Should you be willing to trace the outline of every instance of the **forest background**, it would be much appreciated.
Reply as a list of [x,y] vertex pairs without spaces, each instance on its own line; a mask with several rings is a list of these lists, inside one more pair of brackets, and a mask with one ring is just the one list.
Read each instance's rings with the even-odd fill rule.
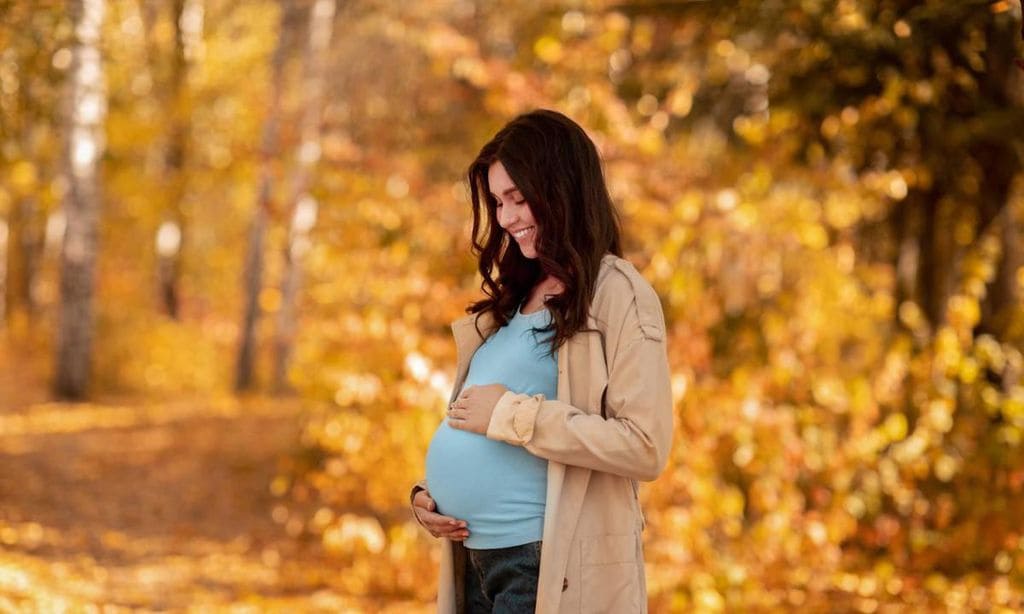
[[63,3],[0,1],[0,611],[188,610],[427,611],[435,589],[437,546],[408,516],[408,486],[422,475],[424,453],[450,391],[454,354],[448,326],[478,294],[464,172],[479,146],[515,113],[553,107],[580,121],[598,143],[625,229],[627,255],[655,287],[665,308],[676,415],[675,449],[663,477],[643,486],[650,603],[654,612],[834,612],[1015,611],[1024,608],[1024,309],[1024,62],[1019,1],[992,0],[425,1],[75,0]]

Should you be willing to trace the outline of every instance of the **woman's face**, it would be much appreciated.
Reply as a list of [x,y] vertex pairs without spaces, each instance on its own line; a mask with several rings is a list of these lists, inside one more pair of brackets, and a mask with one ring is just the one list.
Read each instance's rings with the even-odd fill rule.
[[510,234],[513,240],[517,242],[524,257],[532,259],[537,258],[536,243],[536,235],[537,229],[533,215],[529,205],[524,199],[522,194],[512,181],[501,161],[496,161],[490,167],[488,173],[488,181],[492,196],[496,201],[496,214],[499,226]]

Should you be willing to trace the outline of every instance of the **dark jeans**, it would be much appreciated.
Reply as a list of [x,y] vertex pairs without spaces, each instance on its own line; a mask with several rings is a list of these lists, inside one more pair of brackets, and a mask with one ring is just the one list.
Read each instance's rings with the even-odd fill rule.
[[541,541],[511,547],[481,550],[467,549],[465,576],[466,605],[468,614],[533,614],[535,610],[540,561]]

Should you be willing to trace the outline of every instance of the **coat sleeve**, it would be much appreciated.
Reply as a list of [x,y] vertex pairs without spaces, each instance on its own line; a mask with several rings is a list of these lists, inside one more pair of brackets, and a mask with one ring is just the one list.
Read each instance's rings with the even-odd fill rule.
[[646,481],[655,479],[666,465],[673,432],[673,417],[670,379],[664,335],[664,322],[659,304],[652,312],[648,296],[636,298],[626,311],[617,334],[615,351],[607,360],[609,371],[603,409],[600,414],[592,414],[565,402],[510,392],[504,394],[494,408],[487,432],[489,438],[524,447],[536,457]]
[[426,528],[420,520],[414,509],[413,501],[417,493],[421,490],[427,490],[427,484],[425,479],[423,479],[414,484],[410,491],[409,499],[410,503],[410,512],[417,523]]

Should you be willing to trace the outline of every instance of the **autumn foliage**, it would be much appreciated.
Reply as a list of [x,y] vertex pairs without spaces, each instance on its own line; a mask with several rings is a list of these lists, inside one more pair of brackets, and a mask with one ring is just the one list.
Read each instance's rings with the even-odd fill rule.
[[[625,229],[627,255],[659,292],[666,314],[676,410],[675,446],[666,473],[642,489],[652,612],[823,612],[1014,611],[1024,608],[1024,311],[1024,79],[1019,1],[802,0],[687,2],[495,2],[339,3],[326,52],[319,129],[306,193],[316,211],[296,236],[295,170],[313,156],[302,124],[307,100],[309,3],[186,1],[187,22],[155,3],[107,2],[101,42],[107,90],[92,392],[140,397],[229,395],[244,311],[243,274],[255,211],[264,206],[267,220],[256,335],[256,393],[271,392],[279,312],[291,299],[281,285],[291,258],[301,272],[286,392],[301,402],[301,436],[268,487],[276,502],[267,510],[289,539],[314,541],[350,594],[427,605],[435,592],[437,547],[408,516],[408,487],[422,475],[424,453],[450,391],[455,354],[448,326],[479,295],[479,282],[469,250],[470,212],[463,171],[481,143],[514,114],[537,107],[557,108],[581,122],[597,142]],[[54,339],[62,197],[62,80],[72,23],[61,8],[1,2],[0,246],[4,246],[5,325],[0,343],[41,366]],[[179,230],[177,277],[164,274],[157,236],[170,220]],[[277,150],[261,150],[266,122],[276,112]],[[173,281],[181,308],[168,311],[161,288]],[[271,178],[269,200],[260,199],[261,176]],[[174,165],[164,153],[179,143]]]

